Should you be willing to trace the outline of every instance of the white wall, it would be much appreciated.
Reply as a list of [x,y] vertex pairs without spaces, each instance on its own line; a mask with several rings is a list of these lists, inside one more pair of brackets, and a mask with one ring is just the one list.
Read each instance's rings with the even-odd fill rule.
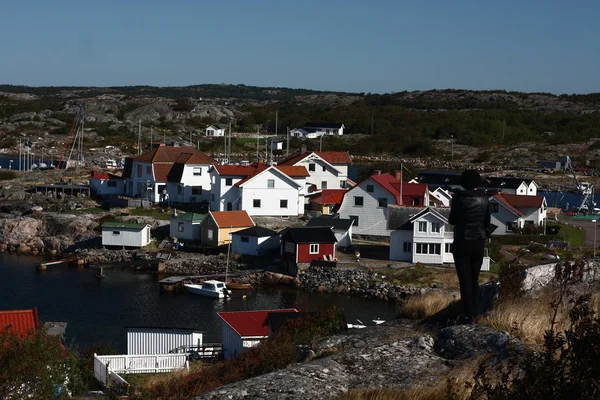
[[[384,236],[389,236],[390,232],[387,228],[387,219],[388,211],[387,207],[379,207],[378,202],[378,198],[387,198],[388,205],[396,205],[396,200],[392,195],[370,179],[367,179],[346,193],[339,210],[340,218],[350,218],[350,216],[359,216],[358,224],[353,224],[353,234]],[[354,198],[357,196],[363,196],[363,206],[354,206]],[[374,185],[374,190],[371,194],[366,191],[367,185]]]
[[[234,185],[245,177],[241,176],[222,176],[217,173],[215,169],[211,174],[211,180],[210,207],[211,211],[226,211],[228,202],[232,202],[232,210],[242,210],[241,199],[241,192],[239,187]],[[232,182],[231,186],[227,186],[226,183],[228,178],[232,178]]]
[[[175,182],[168,182],[167,189],[168,187],[169,202],[173,204],[180,203],[198,203],[204,201],[210,201],[211,185],[211,177],[208,171],[210,166],[211,165],[199,165],[185,164],[181,179],[183,186],[179,195],[179,188],[180,184]],[[201,194],[192,194],[192,188],[192,187],[199,186],[203,188]],[[201,174],[198,176],[193,174],[194,168],[200,168]]]
[[[415,263],[420,262],[426,264],[431,264],[454,263],[452,252],[446,252],[446,244],[453,243],[453,232],[449,232],[445,230],[445,225],[437,218],[430,214],[428,214],[414,221],[413,226],[413,231],[400,230],[391,232],[390,237],[390,260],[397,261],[402,261]],[[429,244],[440,244],[440,254],[417,254],[417,244],[426,244],[429,252]],[[441,225],[439,234],[431,231],[431,222],[440,222]],[[419,221],[427,223],[427,232],[418,232]],[[411,252],[404,252],[404,242],[411,242]]]
[[510,211],[505,208],[502,204],[498,203],[498,213],[491,213],[491,223],[497,225],[498,227],[493,233],[493,235],[500,235],[516,233],[516,225],[515,227],[515,231],[508,231],[506,225],[507,222],[515,222],[521,228],[523,224],[520,218]]
[[[252,216],[295,216],[299,215],[300,205],[303,207],[304,200],[300,201],[299,193],[302,188],[298,188],[288,180],[290,178],[282,178],[282,173],[272,168],[261,173],[245,183],[241,189],[242,195],[242,209]],[[287,200],[287,208],[280,207],[280,200]],[[268,180],[274,180],[274,188],[268,188]],[[254,199],[260,200],[260,207],[254,207]]]
[[[150,226],[147,226],[140,230],[129,228],[102,228],[102,246],[116,246],[139,247],[143,247],[150,243]],[[114,232],[119,232],[119,234],[114,234]]]
[[350,229],[346,231],[344,230],[334,230],[334,234],[337,240],[336,247],[340,248],[353,246],[352,245],[352,227],[350,227]]
[[[170,237],[187,240],[201,240],[201,221],[182,220],[176,217],[171,217],[170,222]],[[183,231],[179,231],[179,224],[183,222]]]
[[235,234],[232,237],[232,245],[231,249],[233,253],[246,255],[257,256],[261,255],[265,251],[276,249],[280,247],[279,235],[275,235],[271,237],[267,237],[245,236],[248,238],[248,242],[243,242],[241,238],[245,235]]
[[203,337],[201,332],[197,331],[153,328],[127,328],[127,354],[132,355],[144,354],[142,355],[167,354],[173,350],[181,346],[202,346],[202,341]]
[[393,261],[397,261],[412,262],[413,257],[412,252],[404,252],[404,242],[412,242],[412,232],[408,231],[403,231],[399,230],[397,231],[391,231],[390,238],[389,259]]
[[[107,179],[89,178],[90,189],[98,195],[122,195],[126,193],[125,191],[126,189],[125,180],[118,179],[106,180]],[[109,182],[113,182],[116,186],[109,186]]]
[[[310,176],[306,178],[306,182],[315,185],[318,190],[324,189],[323,182],[326,182],[326,189],[340,189],[345,187],[345,183],[347,179],[347,165],[344,169],[336,165],[334,169],[319,157],[311,155],[294,164],[297,166],[304,166],[308,172]],[[310,171],[310,164],[314,164],[315,171]],[[346,170],[344,171],[338,171],[338,168]]]

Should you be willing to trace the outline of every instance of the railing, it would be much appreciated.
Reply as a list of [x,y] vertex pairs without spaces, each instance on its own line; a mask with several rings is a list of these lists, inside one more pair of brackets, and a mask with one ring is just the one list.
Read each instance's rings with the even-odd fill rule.
[[101,362],[109,368],[109,370],[118,373],[151,373],[168,372],[179,369],[188,368],[187,354],[166,354],[164,355],[125,355],[103,356],[94,356]]

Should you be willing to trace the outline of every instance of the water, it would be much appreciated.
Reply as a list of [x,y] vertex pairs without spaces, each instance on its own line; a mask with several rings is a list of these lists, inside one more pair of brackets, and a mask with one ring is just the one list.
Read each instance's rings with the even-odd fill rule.
[[100,280],[95,277],[96,269],[79,269],[62,265],[52,265],[44,272],[37,272],[35,268],[38,258],[0,253],[0,309],[18,309],[38,307],[41,321],[63,321],[68,323],[66,333],[68,344],[87,346],[99,341],[107,343],[120,352],[126,352],[126,326],[179,327],[197,328],[204,331],[204,342],[221,342],[221,319],[215,314],[220,311],[233,311],[295,307],[302,311],[315,311],[335,306],[343,308],[349,323],[356,323],[356,318],[369,325],[375,318],[390,319],[395,318],[396,310],[394,304],[334,294],[315,294],[298,291],[285,287],[262,286],[248,294],[245,301],[239,292],[230,300],[211,299],[185,292],[173,293],[161,292],[157,278],[153,275],[136,273],[128,269],[105,269],[106,278]]
[[[19,159],[18,155],[16,156],[0,156],[0,169],[6,169],[19,170]],[[39,164],[40,160],[39,154],[33,161],[29,160],[26,167],[28,167],[32,164]],[[45,159],[43,162],[47,164],[49,167],[52,163],[57,164],[59,160],[51,160]],[[22,159],[22,167],[24,170],[26,166],[24,160]]]
[[[560,192],[554,191],[550,192],[544,191],[538,191],[538,195],[544,196],[546,198],[547,206],[550,207],[558,207],[564,209],[575,207],[579,207],[583,201],[583,197],[580,193],[564,192]],[[600,204],[600,194],[594,194],[594,201],[596,204]]]

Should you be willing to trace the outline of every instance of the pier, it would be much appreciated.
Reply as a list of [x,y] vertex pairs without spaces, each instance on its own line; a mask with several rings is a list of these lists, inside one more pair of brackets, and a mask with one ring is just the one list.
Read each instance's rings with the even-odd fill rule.
[[85,265],[85,258],[72,257],[71,258],[67,258],[53,261],[45,262],[37,264],[37,270],[43,271],[47,269],[48,265],[49,266],[66,263],[69,264],[73,264],[78,266],[82,266]]

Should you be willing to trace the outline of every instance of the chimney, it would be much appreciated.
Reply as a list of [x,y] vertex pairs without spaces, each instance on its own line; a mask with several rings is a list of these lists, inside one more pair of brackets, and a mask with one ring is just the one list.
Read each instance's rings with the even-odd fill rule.
[[373,174],[376,175],[381,175],[381,170],[377,169],[375,170],[374,170]]
[[400,170],[396,170],[395,173],[395,177],[397,181],[402,181],[402,171]]
[[304,143],[301,147],[301,154],[303,154],[307,152],[307,147]]

